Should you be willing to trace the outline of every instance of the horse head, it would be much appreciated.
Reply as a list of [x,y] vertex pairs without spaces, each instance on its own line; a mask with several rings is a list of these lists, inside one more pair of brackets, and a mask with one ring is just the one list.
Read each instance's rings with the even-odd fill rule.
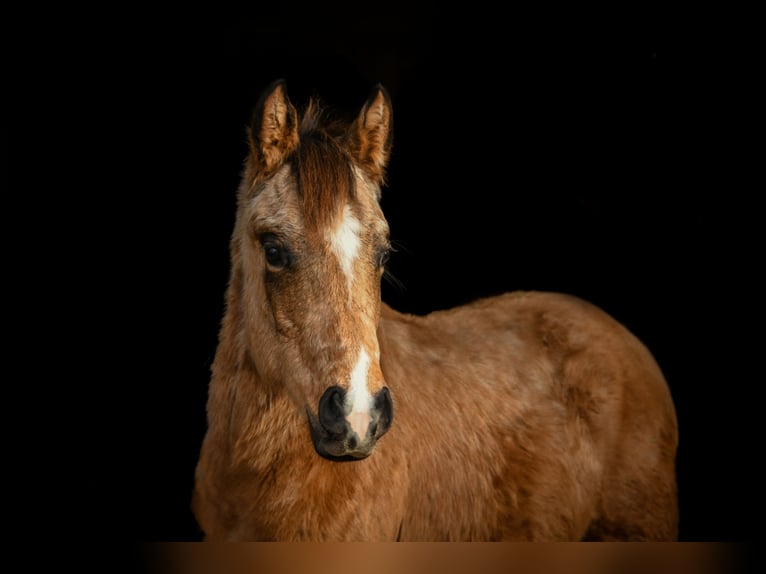
[[256,107],[247,133],[249,149],[238,197],[237,221],[232,242],[233,260],[239,260],[244,345],[259,376],[306,412],[315,450],[330,459],[360,459],[370,455],[378,439],[390,428],[393,417],[392,399],[381,370],[377,334],[381,304],[380,282],[390,249],[388,224],[378,204],[392,142],[392,114],[390,97],[382,86],[376,86],[355,120],[346,123],[327,120],[325,111],[313,100],[300,115],[287,96],[284,80],[276,82],[265,92]]

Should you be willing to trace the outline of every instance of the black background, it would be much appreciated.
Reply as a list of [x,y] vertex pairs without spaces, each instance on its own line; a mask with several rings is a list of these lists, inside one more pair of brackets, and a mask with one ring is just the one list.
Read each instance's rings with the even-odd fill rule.
[[50,88],[61,95],[37,111],[47,130],[38,143],[48,154],[67,156],[61,171],[74,182],[63,202],[85,222],[69,229],[78,249],[61,275],[79,286],[68,325],[77,325],[86,312],[94,321],[86,336],[70,335],[79,350],[88,349],[102,359],[86,367],[73,355],[68,365],[84,383],[73,391],[87,416],[76,416],[80,489],[85,490],[72,504],[94,513],[90,529],[140,540],[195,540],[200,537],[189,507],[197,454],[204,433],[206,392],[228,275],[228,242],[234,221],[236,189],[245,149],[243,128],[262,89],[276,78],[286,78],[290,98],[300,106],[312,95],[347,113],[355,115],[377,81],[388,87],[394,106],[394,148],[382,204],[398,249],[389,266],[403,288],[383,283],[383,299],[401,311],[420,313],[447,308],[480,297],[517,289],[562,291],[588,299],[616,317],[648,344],[666,375],[677,406],[681,438],[678,460],[682,540],[747,540],[751,494],[751,419],[745,413],[755,381],[740,365],[748,343],[741,326],[750,323],[744,268],[752,266],[747,217],[751,210],[724,159],[732,142],[723,136],[731,110],[719,95],[734,73],[708,39],[679,33],[659,11],[593,12],[449,11],[443,7],[408,9],[351,3],[338,9],[320,4],[312,8],[290,5],[223,10],[189,9],[175,14],[135,13],[92,15],[94,24],[46,54],[46,64],[68,75]]

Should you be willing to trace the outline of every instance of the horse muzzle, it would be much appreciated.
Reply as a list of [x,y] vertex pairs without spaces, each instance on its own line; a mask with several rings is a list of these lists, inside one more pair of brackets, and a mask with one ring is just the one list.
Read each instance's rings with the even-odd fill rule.
[[379,438],[389,430],[393,419],[393,405],[388,387],[383,387],[373,398],[372,407],[368,413],[351,413],[346,403],[346,391],[337,385],[327,389],[320,399],[316,417],[308,408],[308,415],[312,438],[317,453],[326,458],[333,460],[356,460],[365,458],[371,454]]

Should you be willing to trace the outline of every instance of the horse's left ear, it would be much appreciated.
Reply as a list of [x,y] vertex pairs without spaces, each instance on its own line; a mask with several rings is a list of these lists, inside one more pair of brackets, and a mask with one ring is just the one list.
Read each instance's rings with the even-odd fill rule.
[[393,114],[390,96],[382,85],[378,84],[373,89],[369,98],[363,107],[359,115],[351,126],[349,135],[352,150],[360,164],[371,178],[379,183],[383,183],[393,140]]

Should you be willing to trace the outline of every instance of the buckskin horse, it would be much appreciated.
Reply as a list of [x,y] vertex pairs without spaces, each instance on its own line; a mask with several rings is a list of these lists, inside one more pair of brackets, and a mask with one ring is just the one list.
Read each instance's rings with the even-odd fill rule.
[[381,279],[391,248],[388,225],[379,204],[392,144],[392,102],[386,90],[378,84],[352,122],[333,120],[315,97],[299,112],[289,99],[282,79],[264,91],[247,132],[248,150],[238,191],[236,220],[230,243],[231,270],[208,395],[207,428],[195,474],[192,508],[206,540],[344,541],[445,541],[674,540],[677,536],[678,510],[675,466],[678,432],[673,400],[663,374],[645,345],[604,311],[572,295],[541,292],[511,292],[421,316],[400,313],[381,302]]

